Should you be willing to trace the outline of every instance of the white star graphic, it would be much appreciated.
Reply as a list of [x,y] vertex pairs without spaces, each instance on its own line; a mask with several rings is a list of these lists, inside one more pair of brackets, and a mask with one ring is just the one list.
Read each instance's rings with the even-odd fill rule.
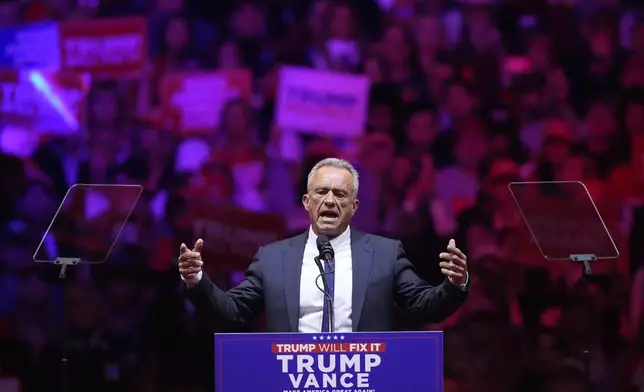
[[327,340],[331,340],[331,336],[329,334],[327,337]]
[[312,338],[313,340],[317,340],[317,336],[313,336]]
[[324,340],[324,336],[320,336],[319,338],[320,340]]
[[341,337],[340,335],[340,340],[344,340],[345,338],[345,337],[343,334]]
[[338,340],[338,336],[337,335],[333,337],[334,340]]

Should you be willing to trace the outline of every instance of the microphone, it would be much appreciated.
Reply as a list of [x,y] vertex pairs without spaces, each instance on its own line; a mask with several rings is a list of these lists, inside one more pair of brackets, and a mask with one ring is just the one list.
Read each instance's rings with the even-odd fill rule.
[[[320,291],[324,294],[327,307],[327,315],[329,324],[328,329],[331,333],[335,332],[334,313],[334,300],[330,291],[327,275],[334,273],[333,265],[334,251],[327,236],[319,236],[316,241],[316,244],[320,255],[314,258],[320,273],[316,279],[316,285]],[[322,264],[322,259],[329,266],[328,272],[326,272]],[[322,289],[317,282],[317,278],[321,278],[323,283],[324,288]]]
[[[325,272],[319,256],[316,256],[314,259],[320,273],[315,280],[316,287],[324,294],[325,300],[327,307],[329,326],[329,332],[335,332],[334,327],[334,320],[333,299],[331,296],[328,283],[327,274],[329,273]],[[320,287],[318,280],[321,279],[323,287]]]
[[316,241],[316,243],[320,256],[329,266],[330,272],[334,272],[334,267],[333,263],[334,257],[334,250],[327,236],[319,236]]

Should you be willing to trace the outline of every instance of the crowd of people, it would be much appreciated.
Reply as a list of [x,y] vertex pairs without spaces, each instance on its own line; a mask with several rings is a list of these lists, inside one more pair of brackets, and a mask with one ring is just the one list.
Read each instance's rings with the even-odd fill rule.
[[[644,21],[638,1],[600,0],[509,0],[219,1],[192,3],[187,0],[64,2],[49,0],[15,0],[0,2],[0,28],[40,21],[147,14],[150,22],[150,65],[136,80],[94,80],[88,99],[86,126],[76,134],[45,139],[27,155],[4,151],[0,158],[3,181],[0,200],[0,381],[18,379],[23,391],[60,390],[60,333],[66,325],[71,391],[204,391],[213,389],[212,331],[221,330],[193,308],[182,294],[176,263],[180,243],[197,240],[184,230],[189,207],[195,203],[280,218],[285,236],[306,230],[306,216],[300,204],[308,172],[318,160],[331,156],[346,157],[359,168],[361,206],[353,223],[358,229],[400,239],[423,278],[439,284],[438,255],[452,237],[468,256],[473,284],[468,302],[454,315],[439,325],[418,325],[400,315],[400,329],[444,329],[445,390],[463,392],[570,392],[583,391],[589,381],[600,392],[644,391],[644,248],[639,240],[644,233],[644,146]],[[585,285],[579,270],[524,256],[527,247],[537,248],[514,235],[525,225],[507,185],[513,181],[583,181],[604,217],[621,255],[602,263],[601,272]],[[144,191],[106,263],[72,268],[65,286],[59,284],[55,266],[34,262],[32,257],[69,187],[73,184],[142,184]],[[364,134],[350,139],[297,136],[281,128],[274,117],[279,70],[285,64],[368,76],[371,84]],[[223,107],[219,129],[208,134],[184,136],[157,120],[160,78],[166,71],[243,68],[253,71],[252,99],[233,98]],[[205,257],[205,268],[215,263],[222,285],[231,287],[239,278],[241,266],[226,268],[227,260]],[[47,253],[81,251],[87,239],[57,237]],[[190,159],[206,148],[208,158],[197,165]],[[559,191],[554,198],[573,197]],[[0,119],[4,131],[12,126]]]

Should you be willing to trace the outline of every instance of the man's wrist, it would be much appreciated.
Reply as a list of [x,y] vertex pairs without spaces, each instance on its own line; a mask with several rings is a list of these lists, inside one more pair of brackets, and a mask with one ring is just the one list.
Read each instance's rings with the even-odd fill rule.
[[199,271],[194,277],[185,278],[182,274],[181,278],[182,280],[188,288],[192,288],[198,284],[201,280],[203,276],[203,271]]
[[456,283],[450,278],[447,279],[451,282],[450,283],[456,286],[460,289],[465,291],[469,282],[469,272],[466,271],[465,283]]
[[466,278],[464,283],[460,286],[462,289],[466,289],[467,286],[469,282],[469,273],[470,272],[466,271]]

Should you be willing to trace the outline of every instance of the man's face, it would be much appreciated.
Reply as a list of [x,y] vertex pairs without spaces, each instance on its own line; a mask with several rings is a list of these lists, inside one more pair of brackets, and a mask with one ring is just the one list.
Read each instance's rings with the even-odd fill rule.
[[171,49],[175,50],[179,50],[183,48],[187,43],[189,39],[188,27],[186,21],[180,18],[175,18],[171,20],[167,27],[165,38],[166,39],[166,43]]
[[220,68],[225,69],[235,69],[240,67],[240,59],[238,47],[232,43],[228,43],[223,46],[220,50],[218,54],[218,64]]
[[599,104],[594,106],[586,116],[586,126],[589,135],[597,137],[607,137],[611,136],[616,132],[617,128],[614,116],[610,108],[602,104]]
[[435,47],[439,47],[442,43],[444,32],[442,22],[438,17],[426,16],[418,19],[415,28],[416,37],[420,44],[424,46]]
[[592,54],[601,59],[609,58],[613,52],[613,46],[611,34],[607,31],[600,30],[596,32],[590,36],[590,47]]
[[559,101],[564,101],[568,99],[570,87],[565,73],[560,69],[555,69],[548,73],[547,84],[547,89],[552,99]]
[[348,170],[332,167],[324,167],[314,172],[310,182],[308,192],[303,197],[303,205],[309,214],[314,231],[319,235],[325,235],[333,237],[340,235],[348,226],[352,217],[357,209],[359,203],[356,197],[356,191],[353,184],[353,178]]
[[119,110],[118,96],[116,92],[111,90],[104,90],[96,93],[92,107],[92,110],[96,120],[102,123],[108,123],[113,121],[117,118]]
[[472,97],[471,97],[469,92],[464,86],[456,84],[450,87],[448,91],[447,101],[447,105],[448,111],[451,116],[459,118],[467,116],[472,111],[473,107]]
[[261,35],[261,32],[264,25],[264,17],[261,11],[256,6],[251,3],[246,3],[239,8],[234,15],[233,19],[233,27],[238,36],[245,38],[253,38]]
[[334,9],[332,16],[331,23],[330,27],[331,37],[335,38],[344,39],[350,39],[352,35],[353,25],[353,21],[352,12],[350,8],[343,6],[339,6]]
[[424,148],[431,146],[437,134],[435,120],[432,112],[424,111],[415,114],[410,118],[407,132],[407,136],[410,142],[415,145]]
[[325,16],[329,8],[329,2],[325,0],[319,0],[312,5],[311,11],[309,15],[308,24],[312,31],[314,36],[320,36],[326,27],[323,21],[325,20]]
[[508,189],[508,184],[519,180],[519,169],[515,163],[509,159],[501,158],[494,162],[490,172],[482,182],[482,186],[485,193],[498,203],[505,205],[513,200],[511,194]]
[[544,141],[542,150],[543,154],[543,158],[547,161],[555,165],[559,165],[563,163],[570,154],[571,144],[569,141],[559,137],[547,137]]
[[369,109],[368,126],[375,132],[387,133],[392,126],[392,113],[391,108],[385,105],[374,105]]
[[550,62],[550,41],[548,37],[544,35],[539,35],[541,36],[534,37],[530,43],[529,48],[528,56],[532,63],[534,67],[541,69],[542,68],[547,67]]
[[251,125],[248,118],[247,113],[248,113],[244,107],[241,103],[231,105],[225,113],[226,119],[225,121],[228,129],[229,135],[232,138],[243,138],[247,136]]
[[389,64],[394,65],[403,64],[409,58],[410,50],[404,31],[397,27],[393,26],[384,33],[382,45],[384,51],[384,55]]
[[374,133],[367,136],[363,150],[361,153],[361,164],[363,164],[371,170],[380,174],[385,173],[391,166],[395,157],[395,144],[393,140],[389,135],[382,133]]
[[577,156],[571,156],[564,159],[561,165],[558,165],[555,170],[555,180],[560,181],[578,181],[583,179],[586,171],[586,163],[581,157]]
[[373,83],[378,83],[383,80],[382,69],[377,59],[373,58],[369,58],[365,60],[365,73]]
[[467,128],[462,130],[461,134],[457,138],[455,149],[456,158],[459,164],[463,167],[476,167],[483,158],[484,158],[488,151],[489,142],[481,130]]

